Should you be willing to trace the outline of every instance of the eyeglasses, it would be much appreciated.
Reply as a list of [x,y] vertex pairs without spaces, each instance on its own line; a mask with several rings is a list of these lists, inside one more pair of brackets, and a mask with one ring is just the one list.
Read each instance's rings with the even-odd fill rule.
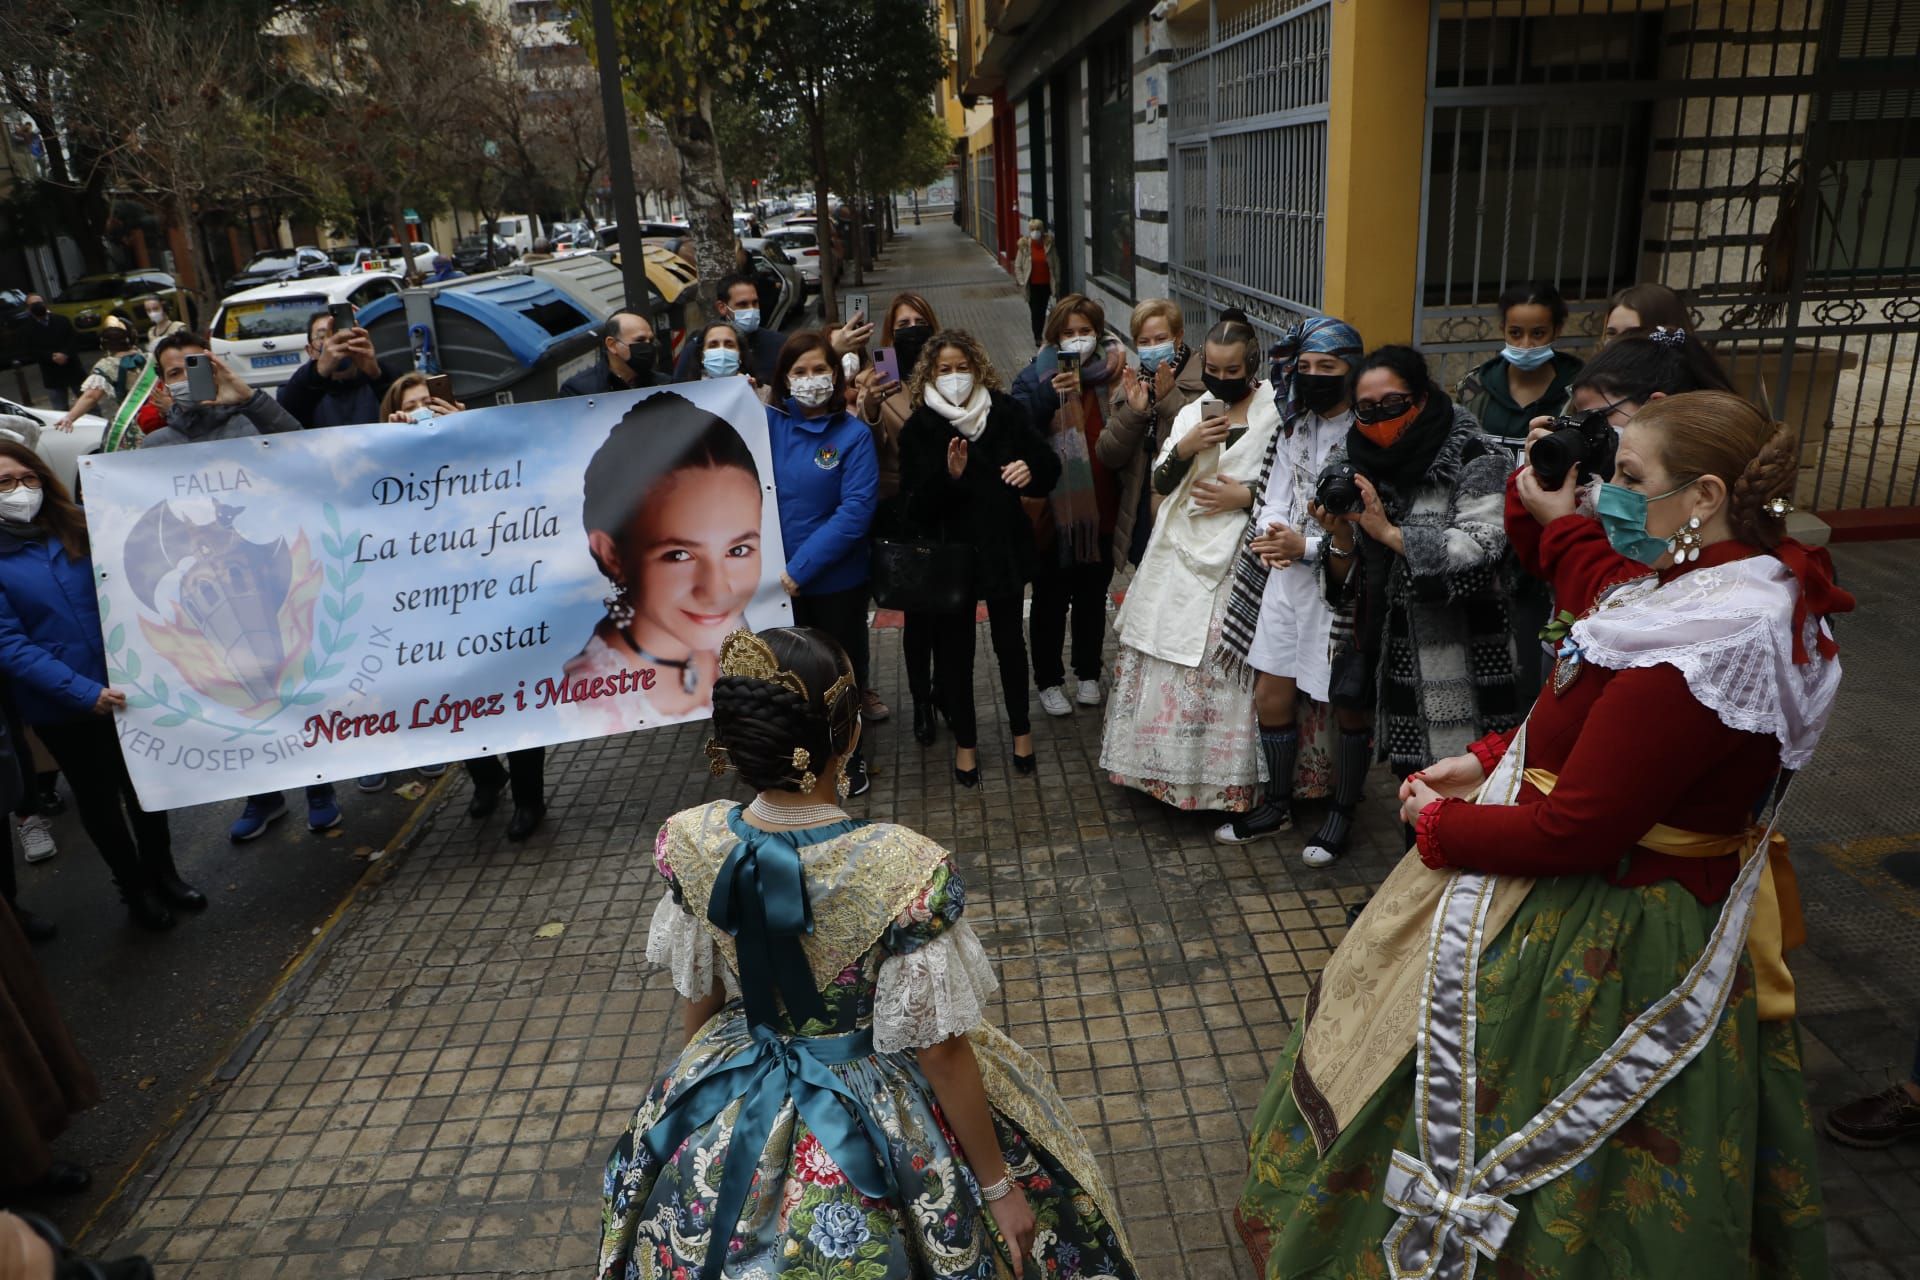
[[16,477],[0,477],[0,496],[11,494],[17,488],[23,487],[31,491],[39,491],[42,487],[42,482],[39,476],[30,473]]
[[1373,424],[1390,420],[1401,416],[1413,407],[1415,400],[1411,395],[1395,393],[1376,400],[1359,400],[1353,406],[1355,417],[1362,423]]

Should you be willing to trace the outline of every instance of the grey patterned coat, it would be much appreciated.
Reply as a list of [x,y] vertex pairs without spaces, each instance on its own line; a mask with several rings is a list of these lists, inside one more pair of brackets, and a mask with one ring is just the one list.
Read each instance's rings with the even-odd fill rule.
[[[1336,704],[1375,711],[1375,751],[1401,776],[1463,751],[1485,733],[1512,728],[1526,713],[1515,690],[1513,639],[1508,619],[1507,546],[1503,525],[1504,487],[1510,456],[1486,438],[1470,411],[1455,405],[1451,431],[1415,493],[1382,492],[1386,513],[1403,532],[1404,556],[1362,534],[1356,550],[1357,564],[1343,584],[1328,583],[1329,599],[1353,620],[1351,631],[1336,629],[1332,698]],[[1345,446],[1336,446],[1328,462],[1345,461]]]

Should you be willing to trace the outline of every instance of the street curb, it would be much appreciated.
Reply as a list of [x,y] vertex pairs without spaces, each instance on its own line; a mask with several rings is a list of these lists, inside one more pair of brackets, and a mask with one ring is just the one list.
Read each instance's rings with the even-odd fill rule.
[[239,1076],[279,1021],[292,1007],[321,968],[345,918],[388,878],[400,855],[410,851],[431,827],[458,775],[450,768],[416,803],[375,860],[357,880],[304,947],[283,966],[281,974],[225,1054],[134,1159],[104,1200],[68,1238],[75,1247],[95,1233],[110,1228],[114,1235],[129,1222],[172,1161],[208,1115],[225,1087]]

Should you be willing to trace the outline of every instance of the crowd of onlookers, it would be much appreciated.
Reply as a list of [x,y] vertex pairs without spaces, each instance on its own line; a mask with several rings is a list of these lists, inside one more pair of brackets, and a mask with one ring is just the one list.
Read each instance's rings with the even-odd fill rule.
[[[985,785],[976,702],[977,619],[985,615],[1015,774],[1039,769],[1029,692],[1048,716],[1104,715],[1100,767],[1110,779],[1177,808],[1219,814],[1218,840],[1243,844],[1291,831],[1299,802],[1326,801],[1297,855],[1317,868],[1348,851],[1368,770],[1380,759],[1402,778],[1520,721],[1544,682],[1554,646],[1551,591],[1521,569],[1502,528],[1507,479],[1533,436],[1577,418],[1620,426],[1655,398],[1731,385],[1670,289],[1639,284],[1612,299],[1597,354],[1585,362],[1558,348],[1569,310],[1550,283],[1513,288],[1498,303],[1504,347],[1450,392],[1415,347],[1373,346],[1339,317],[1313,317],[1268,342],[1244,314],[1228,311],[1191,343],[1182,309],[1167,298],[1139,302],[1119,334],[1094,298],[1054,291],[1054,243],[1037,221],[1021,240],[1015,270],[1031,304],[1037,353],[1017,372],[997,369],[979,335],[943,325],[926,296],[901,291],[873,315],[785,335],[762,326],[756,282],[736,274],[717,283],[713,320],[689,331],[676,357],[646,315],[621,309],[602,323],[599,359],[560,388],[571,397],[744,375],[764,404],[794,620],[829,632],[851,657],[869,724],[892,714],[868,664],[871,606],[899,610],[912,735],[923,748],[950,734],[952,778],[967,789]],[[83,517],[23,426],[0,425],[0,641],[10,799],[27,862],[49,858],[61,775],[135,922],[159,930],[207,900],[174,866],[166,815],[141,809],[119,749]],[[354,424],[415,422],[463,409],[428,376],[384,365],[366,333],[317,312],[307,326],[304,363],[274,396],[252,388],[195,334],[159,315],[144,342],[113,321],[89,370],[45,338],[61,428],[139,400],[132,428],[142,448]],[[542,748],[469,762],[476,820],[512,796],[507,838],[525,840],[545,815]],[[229,829],[233,841],[252,840],[290,811],[283,795],[250,796]],[[306,788],[306,825],[321,832],[342,820],[333,785]],[[714,676],[688,653],[647,655],[682,672],[690,699]],[[212,399],[194,397],[186,364],[197,355],[213,369]],[[1118,657],[1105,654],[1117,576],[1131,570],[1114,625]],[[13,903],[28,938],[51,938],[54,926]],[[867,764],[857,755],[846,769],[851,795],[869,789]],[[355,785],[381,792],[391,779],[374,774]],[[10,857],[0,889],[15,898]]]

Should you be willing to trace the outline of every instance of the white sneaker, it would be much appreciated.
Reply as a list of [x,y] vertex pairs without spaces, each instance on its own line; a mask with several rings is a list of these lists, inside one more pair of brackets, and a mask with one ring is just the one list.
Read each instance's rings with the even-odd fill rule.
[[1095,680],[1079,680],[1077,685],[1076,700],[1079,705],[1092,707],[1100,705],[1102,698],[1102,690],[1099,681]]
[[45,861],[55,856],[58,850],[52,835],[49,822],[45,817],[37,815],[21,819],[19,825],[24,861],[31,864]]
[[1062,686],[1051,686],[1040,691],[1040,702],[1044,710],[1049,714],[1056,717],[1064,717],[1072,714],[1073,709]]
[[1341,853],[1316,842],[1311,842],[1304,847],[1301,857],[1304,864],[1310,867],[1319,868],[1329,866],[1338,859]]

